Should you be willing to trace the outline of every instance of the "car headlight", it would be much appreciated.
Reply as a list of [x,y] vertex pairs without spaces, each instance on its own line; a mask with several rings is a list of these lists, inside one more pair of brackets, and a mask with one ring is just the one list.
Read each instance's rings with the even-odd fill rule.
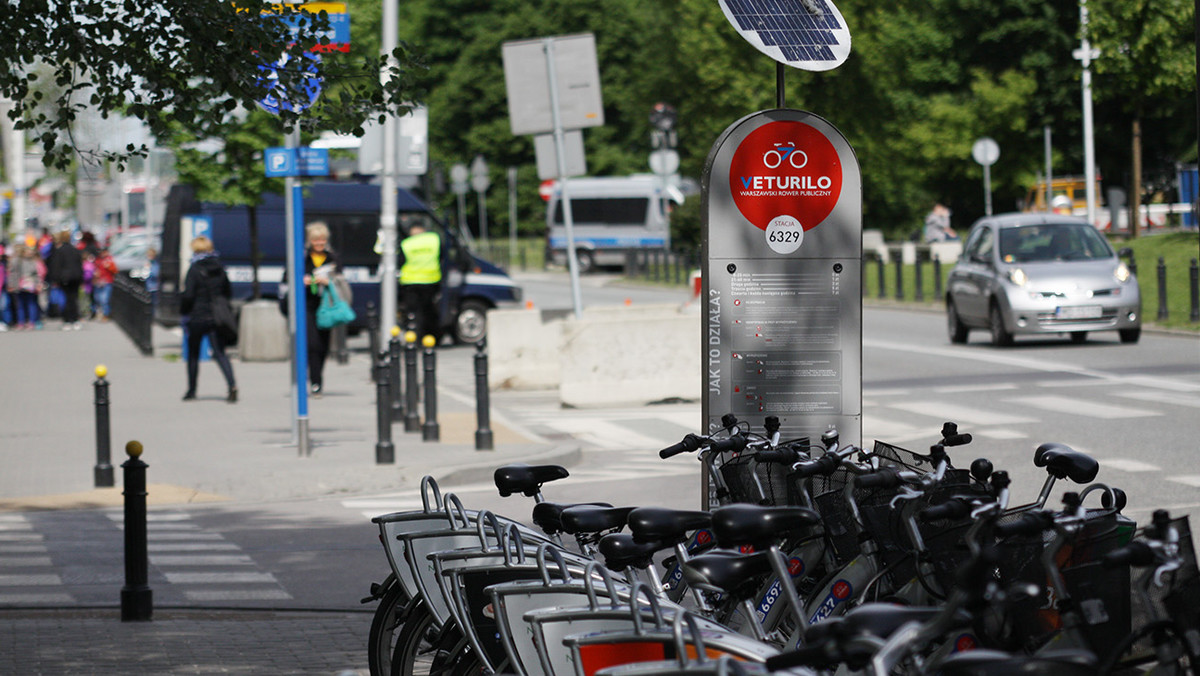
[[1007,276],[1010,282],[1017,286],[1024,286],[1028,281],[1028,277],[1021,268],[1012,268],[1007,271]]
[[1126,283],[1132,278],[1132,274],[1126,264],[1122,262],[1115,267],[1113,275],[1116,280],[1121,283]]

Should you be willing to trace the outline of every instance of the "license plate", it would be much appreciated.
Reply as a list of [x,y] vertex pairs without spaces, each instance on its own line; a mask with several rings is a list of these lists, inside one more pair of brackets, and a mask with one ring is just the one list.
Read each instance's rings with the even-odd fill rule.
[[1055,314],[1056,318],[1061,319],[1094,319],[1102,317],[1102,307],[1094,305],[1092,306],[1078,306],[1058,307]]

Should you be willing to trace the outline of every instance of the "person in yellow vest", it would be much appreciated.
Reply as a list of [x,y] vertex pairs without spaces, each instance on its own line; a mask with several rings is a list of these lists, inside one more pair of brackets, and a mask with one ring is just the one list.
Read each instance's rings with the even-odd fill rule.
[[405,312],[414,315],[415,321],[414,329],[419,336],[432,335],[440,340],[440,324],[436,301],[442,277],[441,264],[441,239],[437,232],[427,230],[422,224],[413,224],[399,246],[399,281]]

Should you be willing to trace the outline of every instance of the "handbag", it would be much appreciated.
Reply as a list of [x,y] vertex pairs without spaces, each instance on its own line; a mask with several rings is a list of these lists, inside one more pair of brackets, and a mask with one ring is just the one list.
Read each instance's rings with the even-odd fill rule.
[[228,298],[218,295],[213,298],[212,305],[212,315],[216,331],[226,345],[235,345],[238,340],[238,324]]
[[330,329],[338,325],[347,324],[356,318],[356,314],[349,304],[340,297],[332,284],[328,284],[323,291],[320,304],[316,313],[316,324],[319,329]]

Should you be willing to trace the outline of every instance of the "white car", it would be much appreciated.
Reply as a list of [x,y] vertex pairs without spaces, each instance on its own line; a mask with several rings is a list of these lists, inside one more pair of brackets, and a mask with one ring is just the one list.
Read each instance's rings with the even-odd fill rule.
[[971,328],[988,329],[993,345],[1011,345],[1015,334],[1068,334],[1074,342],[1083,342],[1092,331],[1117,331],[1122,343],[1137,343],[1141,332],[1141,300],[1137,279],[1096,228],[1079,218],[1043,213],[1020,213],[981,218],[970,229],[962,256],[950,274],[945,297],[949,338],[954,343],[965,343]]

